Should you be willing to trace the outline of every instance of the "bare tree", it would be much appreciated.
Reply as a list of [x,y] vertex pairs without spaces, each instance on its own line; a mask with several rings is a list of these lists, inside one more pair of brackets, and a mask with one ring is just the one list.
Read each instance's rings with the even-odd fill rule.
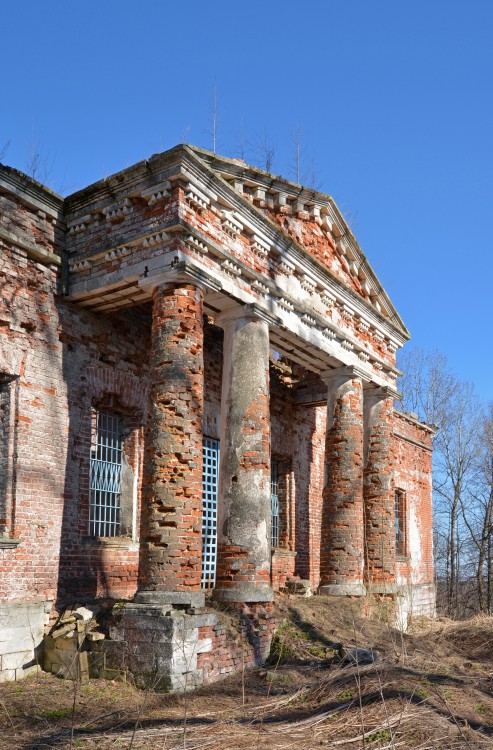
[[[468,529],[462,510],[470,505],[477,469],[481,415],[481,406],[473,385],[458,379],[450,369],[445,355],[438,352],[426,353],[419,349],[411,349],[399,361],[404,374],[400,385],[402,392],[401,409],[416,413],[421,420],[436,425],[437,430],[434,441],[434,487],[436,537],[444,554],[442,573],[446,582],[446,600],[449,613],[456,617],[460,610],[459,595],[461,575],[461,567],[470,533],[464,538],[464,531]],[[441,560],[436,560],[440,567]]]
[[211,119],[211,127],[210,134],[212,141],[212,151],[216,154],[217,146],[217,141],[219,120],[218,107],[218,93],[217,84],[218,83],[214,82],[213,96],[210,119]]
[[294,152],[293,163],[293,170],[296,183],[300,184],[302,180],[302,166],[304,161],[305,149],[303,142],[303,133],[301,127],[297,125],[293,134],[293,148]]
[[244,131],[244,127],[243,114],[240,119],[240,126],[238,134],[238,152],[237,150],[238,157],[244,161],[246,160],[246,143]]
[[46,184],[49,180],[53,167],[54,160],[46,149],[43,140],[36,135],[34,126],[33,125],[31,143],[29,156],[25,162],[25,170],[28,175],[39,182]]
[[275,160],[275,146],[267,135],[267,131],[264,129],[263,135],[258,139],[257,148],[256,147],[258,166],[268,172],[273,172]]
[[0,163],[2,163],[6,156],[9,149],[11,142],[9,138],[3,145],[0,149]]
[[479,452],[477,463],[477,470],[471,495],[471,502],[462,503],[461,507],[463,520],[469,532],[472,546],[471,564],[473,568],[477,592],[477,601],[479,610],[491,614],[493,610],[493,404],[489,404],[483,415],[478,438]]

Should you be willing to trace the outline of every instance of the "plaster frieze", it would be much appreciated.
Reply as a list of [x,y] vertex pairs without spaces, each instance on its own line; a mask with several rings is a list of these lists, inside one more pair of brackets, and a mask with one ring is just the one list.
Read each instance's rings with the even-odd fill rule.
[[107,221],[112,222],[123,218],[129,214],[133,212],[133,207],[132,202],[130,198],[126,197],[121,202],[116,204],[112,204],[101,210],[106,217]]
[[317,321],[316,320],[313,316],[308,313],[304,313],[301,317],[302,321],[311,327],[315,327],[317,325]]
[[151,206],[156,203],[164,200],[170,197],[172,184],[169,180],[163,182],[150,188],[145,189],[141,191],[140,196]]
[[254,279],[252,283],[252,287],[256,289],[258,293],[265,296],[269,295],[271,290],[270,289],[268,285],[258,279]]
[[311,295],[315,293],[317,288],[317,280],[313,277],[306,273],[302,273],[300,280],[300,285],[302,289]]
[[242,223],[236,217],[233,212],[227,212],[222,212],[221,223],[223,230],[231,237],[235,238],[241,234],[244,228]]
[[149,235],[144,238],[142,245],[144,248],[148,247],[152,247],[156,245],[163,244],[169,241],[170,237],[168,233],[164,231],[160,232],[157,232]]
[[242,273],[241,267],[226,257],[221,263],[222,268],[228,275],[236,277],[240,277]]
[[254,233],[250,240],[251,248],[257,255],[262,256],[268,256],[271,250],[271,245],[269,241],[262,238],[257,234]]
[[210,205],[210,198],[191,183],[185,190],[185,199],[188,204],[199,212],[206,208]]
[[208,253],[208,245],[204,242],[192,234],[189,234],[184,241],[186,245],[192,252],[196,252],[200,254],[204,255]]
[[90,214],[86,214],[86,215],[79,217],[75,222],[67,224],[68,234],[76,234],[86,230],[91,224],[93,220],[93,216]]

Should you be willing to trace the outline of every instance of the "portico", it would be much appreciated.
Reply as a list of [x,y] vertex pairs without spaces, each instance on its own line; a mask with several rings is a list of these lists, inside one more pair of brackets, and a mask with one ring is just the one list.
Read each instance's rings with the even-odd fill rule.
[[[207,274],[182,262],[169,271],[144,278],[140,285],[152,294],[152,347],[150,357],[149,425],[145,447],[144,493],[140,545],[139,582],[136,602],[201,605],[203,469],[202,463],[204,391],[204,309],[224,333],[219,443],[221,447],[217,501],[216,564],[213,598],[224,602],[265,602],[273,599],[271,575],[271,470],[269,360],[282,335],[279,329],[283,320],[257,303],[240,303],[210,287]],[[308,360],[306,341],[290,329],[290,357],[310,363],[314,371],[319,361],[326,364],[318,379],[326,388],[325,394],[317,395],[317,404],[325,400],[327,412],[320,556],[320,594],[362,596],[370,590],[375,593],[395,593],[394,512],[392,485],[391,417],[394,389],[372,382],[368,367],[341,362],[321,349]]]
[[[0,165],[1,238],[4,286],[0,348],[0,453],[4,481],[0,491],[0,546],[5,562],[0,587],[0,620],[14,623],[19,637],[0,648],[0,680],[27,675],[49,611],[54,619],[74,600],[102,610],[112,601],[112,617],[98,650],[98,676],[132,675],[137,684],[174,690],[203,684],[249,664],[260,664],[267,654],[276,625],[275,596],[313,592],[335,597],[382,597],[405,628],[407,616],[434,612],[431,493],[431,428],[394,409],[397,372],[395,354],[410,336],[332,197],[235,160],[182,144],[62,199],[15,170]],[[225,608],[234,610],[241,636],[234,639],[222,619]],[[47,670],[65,669],[60,650],[45,661]]]

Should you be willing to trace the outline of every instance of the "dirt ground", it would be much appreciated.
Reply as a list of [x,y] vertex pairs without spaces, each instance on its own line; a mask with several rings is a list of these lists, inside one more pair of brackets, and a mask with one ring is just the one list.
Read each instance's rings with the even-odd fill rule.
[[[285,599],[278,607],[284,622],[274,645],[271,664],[263,669],[251,670],[185,696],[165,695],[139,691],[127,684],[95,680],[84,686],[43,673],[21,682],[0,685],[0,748],[31,750],[42,748],[62,748],[152,750],[203,749],[218,750],[267,748],[271,750],[334,748],[345,750],[396,748],[403,750],[493,748],[493,618],[483,617],[460,623],[442,620],[415,622],[411,632],[405,636],[385,623],[385,612],[375,612],[372,620],[360,618],[350,604],[337,605],[319,597],[308,599]],[[379,650],[381,657],[376,663],[367,665],[343,664],[333,659],[336,643],[351,647]]]

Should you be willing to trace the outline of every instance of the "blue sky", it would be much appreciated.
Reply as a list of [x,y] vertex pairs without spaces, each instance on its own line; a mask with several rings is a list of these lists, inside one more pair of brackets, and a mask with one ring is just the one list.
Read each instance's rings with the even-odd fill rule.
[[493,362],[491,297],[492,255],[491,221],[493,190],[493,3],[484,0],[456,1],[332,0],[233,3],[220,0],[178,2],[91,0],[58,2],[17,0],[2,7],[0,149],[10,141],[4,162],[25,170],[34,144],[48,170],[50,187],[68,193],[184,140],[210,149],[212,101],[217,88],[219,122],[217,151],[229,156],[239,156],[242,142],[247,161],[259,162],[259,143],[266,142],[275,148],[275,172],[294,178],[294,131],[301,128],[305,157],[302,169],[320,189],[334,196],[418,346],[444,351],[460,378],[474,381],[484,399],[493,400]]

